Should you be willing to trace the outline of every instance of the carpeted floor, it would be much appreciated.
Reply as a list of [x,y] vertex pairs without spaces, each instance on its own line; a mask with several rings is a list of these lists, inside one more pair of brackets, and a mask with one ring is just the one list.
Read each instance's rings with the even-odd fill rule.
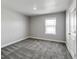
[[2,48],[1,53],[1,59],[72,59],[65,45],[65,44],[53,42],[40,40],[34,39],[30,39],[32,38],[28,39],[27,39],[20,42],[14,44],[6,47],[4,48]]

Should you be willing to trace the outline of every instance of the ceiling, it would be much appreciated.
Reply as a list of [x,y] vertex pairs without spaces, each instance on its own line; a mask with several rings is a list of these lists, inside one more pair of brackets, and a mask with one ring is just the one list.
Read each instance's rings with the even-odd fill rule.
[[64,11],[68,8],[72,0],[2,0],[1,3],[2,3],[2,7],[5,7],[18,12],[22,13],[26,15],[38,15],[42,14],[53,13],[57,12]]

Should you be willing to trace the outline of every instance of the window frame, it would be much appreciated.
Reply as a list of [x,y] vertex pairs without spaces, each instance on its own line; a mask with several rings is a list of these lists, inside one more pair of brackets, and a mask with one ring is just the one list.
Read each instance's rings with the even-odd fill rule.
[[[56,18],[48,19],[45,20],[45,34],[56,35]],[[52,30],[50,30],[50,32],[47,32],[47,29],[49,27],[50,28],[51,27],[51,29],[53,28],[53,31]],[[53,24],[47,24],[47,21],[49,21],[49,23],[52,22]],[[55,23],[53,23],[54,21]],[[54,31],[54,32],[53,31]]]

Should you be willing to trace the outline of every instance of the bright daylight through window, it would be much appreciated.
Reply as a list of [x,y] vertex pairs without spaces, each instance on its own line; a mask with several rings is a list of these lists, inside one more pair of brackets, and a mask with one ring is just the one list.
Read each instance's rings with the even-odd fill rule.
[[54,34],[55,36],[56,32],[56,18],[51,18],[53,19],[46,19],[45,22],[45,34]]

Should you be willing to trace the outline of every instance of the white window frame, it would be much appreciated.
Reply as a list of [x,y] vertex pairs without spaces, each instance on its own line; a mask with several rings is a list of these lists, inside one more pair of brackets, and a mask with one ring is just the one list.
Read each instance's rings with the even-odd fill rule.
[[53,19],[46,19],[45,22],[45,34],[51,34],[56,35],[56,18],[51,18]]

